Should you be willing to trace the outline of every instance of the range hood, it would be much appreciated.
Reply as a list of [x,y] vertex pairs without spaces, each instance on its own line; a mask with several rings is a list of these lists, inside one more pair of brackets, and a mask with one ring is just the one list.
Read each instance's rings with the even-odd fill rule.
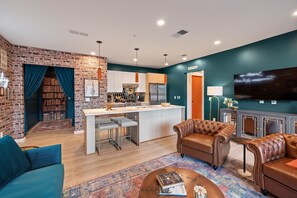
[[123,83],[123,88],[135,88],[133,89],[138,88],[139,84],[133,83]]

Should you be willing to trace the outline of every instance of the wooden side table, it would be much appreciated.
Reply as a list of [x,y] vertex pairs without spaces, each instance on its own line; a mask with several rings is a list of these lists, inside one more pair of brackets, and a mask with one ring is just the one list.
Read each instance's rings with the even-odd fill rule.
[[224,196],[221,190],[211,181],[205,177],[198,173],[192,170],[181,168],[179,168],[170,166],[152,172],[148,175],[146,177],[142,183],[139,194],[139,198],[143,198],[168,197],[176,197],[174,196],[159,196],[160,188],[160,186],[156,178],[157,173],[158,174],[175,171],[179,174],[180,174],[182,178],[184,181],[187,192],[187,197],[188,197],[192,198],[194,194],[194,187],[196,184],[204,187],[207,191],[207,197],[212,198],[224,198]]
[[238,173],[243,176],[246,177],[253,175],[248,171],[246,169],[246,145],[249,140],[250,142],[250,139],[242,137],[240,137],[232,136],[230,139],[235,142],[239,144],[242,144],[243,146],[243,169],[238,169]]

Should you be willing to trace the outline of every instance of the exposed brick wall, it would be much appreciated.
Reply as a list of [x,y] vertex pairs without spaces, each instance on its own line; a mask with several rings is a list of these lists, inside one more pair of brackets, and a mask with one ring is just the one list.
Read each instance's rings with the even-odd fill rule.
[[[0,96],[0,132],[3,132],[4,135],[8,135],[12,134],[13,130],[12,129],[12,117],[9,115],[12,115],[13,111],[12,110],[12,101],[7,99],[6,90],[4,96]],[[0,35],[0,49],[6,50],[7,54],[8,61],[7,65],[8,67],[6,71],[4,71],[0,69],[0,72],[3,71],[5,75],[9,77],[10,80],[11,78],[10,79],[11,74],[11,70],[12,58],[11,60],[12,52],[12,44],[6,40],[3,36]],[[11,91],[11,85],[9,82],[9,88]]]
[[[29,47],[7,44],[11,48],[9,69],[10,71],[9,76],[10,80],[9,85],[13,95],[12,100],[6,101],[2,104],[2,97],[1,100],[1,112],[0,119],[6,119],[7,115],[11,115],[7,120],[6,124],[0,124],[0,127],[5,128],[5,131],[13,131],[11,135],[15,138],[20,138],[24,137],[24,75],[23,71],[24,64],[32,64],[49,66],[74,68],[75,78],[75,130],[83,130],[84,121],[82,109],[103,107],[107,99],[107,62],[106,58],[101,58],[102,78],[100,82],[100,97],[91,98],[91,102],[85,102],[84,93],[84,79],[97,79],[97,72],[99,61],[98,57],[72,53]],[[2,109],[6,110],[2,114]],[[3,41],[1,39],[1,47]]]

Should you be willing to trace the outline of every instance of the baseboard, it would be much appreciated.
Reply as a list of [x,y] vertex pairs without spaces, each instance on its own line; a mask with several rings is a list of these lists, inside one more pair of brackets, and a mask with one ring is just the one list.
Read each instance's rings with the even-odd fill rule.
[[26,137],[25,137],[18,139],[14,139],[16,143],[21,143],[26,141]]
[[83,134],[84,132],[84,130],[76,130],[78,131],[74,131],[75,136],[76,135],[79,134]]

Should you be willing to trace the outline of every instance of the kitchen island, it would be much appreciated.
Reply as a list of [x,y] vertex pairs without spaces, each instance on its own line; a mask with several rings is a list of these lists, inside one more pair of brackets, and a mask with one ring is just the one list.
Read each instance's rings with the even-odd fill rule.
[[138,145],[142,142],[164,137],[175,134],[173,130],[174,125],[184,121],[185,117],[185,106],[180,106],[172,105],[168,107],[163,107],[160,105],[152,105],[148,107],[143,106],[129,107],[122,107],[114,108],[108,111],[104,108],[92,109],[83,109],[85,122],[84,133],[84,137],[85,151],[86,155],[93,154],[96,152],[95,139],[95,120],[96,116],[112,116],[124,114],[128,117],[138,121],[138,126],[136,132],[132,137],[133,141]]

